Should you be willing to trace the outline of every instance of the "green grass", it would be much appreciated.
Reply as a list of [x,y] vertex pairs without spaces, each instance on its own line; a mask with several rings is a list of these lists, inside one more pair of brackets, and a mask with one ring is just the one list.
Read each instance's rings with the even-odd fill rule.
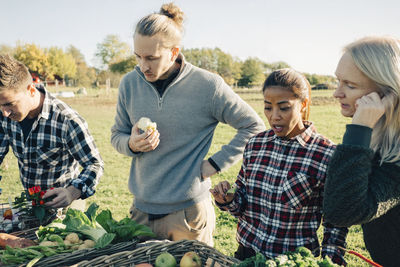
[[[105,171],[94,196],[88,199],[88,203],[95,202],[100,205],[100,209],[110,209],[117,220],[127,216],[133,197],[128,190],[127,184],[130,165],[130,158],[117,153],[110,144],[110,129],[114,121],[117,90],[113,89],[106,93],[104,89],[98,90],[88,89],[88,96],[79,96],[63,100],[69,104],[81,114],[87,121],[91,132],[95,139],[105,164]],[[310,119],[314,122],[319,132],[329,138],[336,143],[340,143],[346,124],[350,121],[340,115],[339,107],[332,97],[332,91],[326,90],[313,91],[313,96]],[[217,230],[215,234],[215,245],[216,249],[227,255],[232,255],[238,246],[235,239],[236,231],[236,219],[227,213],[216,209],[217,219]],[[3,177],[0,186],[4,190],[0,198],[1,203],[7,202],[9,197],[13,198],[21,192],[22,188],[19,177],[17,162],[14,156],[10,151],[0,169],[0,173]],[[263,113],[263,99],[260,90],[238,90],[242,98],[248,102],[264,120],[268,124]],[[350,230],[347,241],[349,248],[357,251],[368,257],[370,257],[364,246],[361,227],[353,225]],[[232,128],[226,125],[220,124],[217,128],[209,155],[215,152],[236,133]],[[234,183],[240,167],[240,161],[226,172],[213,176],[213,185],[225,179]],[[362,261],[351,255],[346,255],[349,266],[369,266]],[[66,88],[50,88],[50,91],[66,90]],[[318,234],[322,238],[322,228]],[[68,87],[67,90],[77,90]]]

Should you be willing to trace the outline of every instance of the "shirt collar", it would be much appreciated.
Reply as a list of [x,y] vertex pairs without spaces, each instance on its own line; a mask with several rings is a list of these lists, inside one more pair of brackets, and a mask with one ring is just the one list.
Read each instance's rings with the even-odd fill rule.
[[313,123],[308,121],[303,121],[303,123],[306,128],[306,130],[300,134],[294,137],[295,138],[296,138],[299,143],[304,147],[309,141],[309,140],[313,138],[316,133],[316,129]]
[[313,138],[316,133],[316,129],[313,123],[309,121],[303,121],[304,127],[305,125],[306,130],[301,133],[300,134],[289,139],[283,139],[279,137],[274,134],[274,138],[280,140],[280,141],[285,143],[286,142],[297,141],[300,145],[304,147],[309,141],[309,140]]
[[35,88],[40,92],[43,93],[45,97],[44,98],[42,109],[39,115],[38,114],[38,118],[41,118],[48,119],[50,114],[51,104],[51,96],[49,92],[48,92],[42,85]]

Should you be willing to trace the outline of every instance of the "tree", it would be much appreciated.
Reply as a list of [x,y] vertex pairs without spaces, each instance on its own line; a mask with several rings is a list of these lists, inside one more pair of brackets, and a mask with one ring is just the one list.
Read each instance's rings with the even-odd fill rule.
[[327,88],[335,88],[337,81],[336,83],[336,78],[330,75],[322,75],[314,74],[304,73],[305,77],[307,78],[311,85],[324,84],[325,84],[329,87]]
[[215,50],[217,57],[217,73],[224,79],[226,83],[230,85],[237,84],[241,76],[241,65],[240,61],[236,60],[236,62],[230,54],[225,53],[218,48],[215,49]]
[[99,84],[106,84],[106,80],[109,79],[110,79],[110,86],[113,87],[118,87],[119,84],[122,77],[122,75],[121,73],[113,72],[106,70],[101,70],[97,73],[96,82]]
[[67,48],[66,53],[71,55],[74,59],[76,64],[76,74],[72,82],[75,86],[86,86],[86,87],[90,86],[95,82],[96,78],[96,73],[95,69],[88,66],[85,60],[84,56],[80,51],[79,49],[71,45]]
[[264,65],[265,73],[269,73],[268,74],[276,70],[286,68],[290,68],[290,65],[283,61],[277,61],[279,62],[267,63],[262,64]]
[[123,74],[128,72],[132,71],[137,64],[136,56],[131,56],[127,58],[115,63],[110,64],[110,68],[111,72]]
[[255,58],[247,58],[243,63],[241,67],[241,78],[239,81],[239,86],[253,86],[262,84],[265,78],[265,76],[263,72],[263,64],[259,59]]
[[71,55],[74,59],[76,64],[85,64],[86,66],[86,62],[84,56],[79,49],[72,45],[71,45],[66,49],[66,53]]
[[48,61],[50,65],[53,75],[56,75],[64,79],[69,78],[74,78],[76,71],[77,70],[75,61],[72,55],[64,53],[63,49],[56,47],[51,47],[46,51],[47,53]]
[[35,73],[39,75],[45,79],[53,75],[51,66],[50,65],[46,54],[44,50],[34,44],[18,44],[15,49],[14,57],[26,65],[30,71]]
[[218,67],[218,56],[213,49],[207,48],[197,49],[199,48],[196,48],[192,49],[185,49],[181,52],[184,54],[187,61],[194,65],[212,72],[217,73]]
[[10,46],[4,44],[0,44],[0,54],[10,54],[8,55],[13,56],[14,54],[14,48]]
[[112,63],[120,62],[122,60],[130,56],[130,48],[128,44],[124,42],[120,41],[119,37],[116,35],[107,35],[105,39],[104,39],[102,43],[97,44],[97,52],[94,54],[101,60],[102,64],[108,67],[109,68]]
[[185,56],[186,60],[194,65],[212,72],[217,73],[225,80],[225,82],[231,85],[236,84],[240,77],[240,62],[234,59],[230,54],[224,53],[221,49],[217,48],[212,49],[206,48],[200,49],[197,48],[193,49],[184,49],[183,53]]

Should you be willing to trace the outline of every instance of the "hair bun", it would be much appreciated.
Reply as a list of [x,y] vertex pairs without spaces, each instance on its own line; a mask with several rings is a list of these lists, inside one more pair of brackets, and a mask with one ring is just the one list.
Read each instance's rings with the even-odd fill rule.
[[171,19],[180,27],[182,26],[184,18],[184,14],[182,10],[177,6],[173,3],[169,3],[167,4],[163,4],[161,8],[159,13],[168,17]]

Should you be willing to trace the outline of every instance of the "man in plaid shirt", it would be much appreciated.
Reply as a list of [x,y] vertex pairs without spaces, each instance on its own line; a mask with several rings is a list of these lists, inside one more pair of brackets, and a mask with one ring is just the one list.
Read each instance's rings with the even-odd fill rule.
[[[93,139],[88,130],[87,124],[79,114],[61,101],[55,98],[46,91],[44,87],[35,87],[28,69],[20,62],[6,55],[0,55],[0,164],[12,146],[13,154],[17,157],[20,171],[20,179],[25,189],[35,186],[39,186],[44,190],[49,189],[43,198],[54,197],[51,201],[46,202],[46,205],[56,208],[69,206],[75,199],[84,199],[94,194],[96,186],[103,172],[103,162],[96,147]],[[81,172],[79,166],[83,167]]]

